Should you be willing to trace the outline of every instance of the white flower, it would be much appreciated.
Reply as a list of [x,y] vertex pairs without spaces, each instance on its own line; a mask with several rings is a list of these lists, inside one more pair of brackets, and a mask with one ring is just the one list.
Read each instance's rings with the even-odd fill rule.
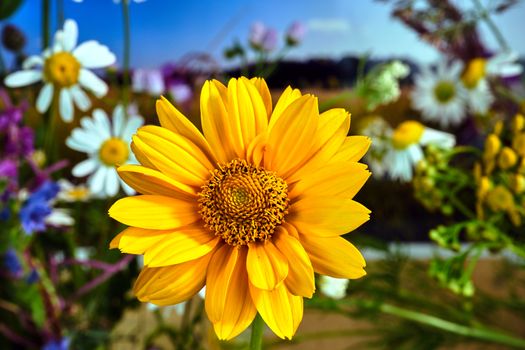
[[336,299],[343,299],[346,295],[346,290],[350,281],[347,279],[334,278],[326,275],[321,275],[319,279],[319,286],[322,293],[331,298]]
[[486,65],[485,70],[487,76],[496,76],[504,78],[509,77],[518,76],[523,72],[523,68],[520,64],[515,62],[518,60],[519,56],[516,52],[511,51],[507,51],[498,54],[488,59]]
[[136,161],[130,149],[131,137],[143,123],[143,117],[136,115],[130,115],[126,121],[123,106],[118,105],[114,110],[111,124],[106,113],[100,109],[94,109],[93,118],[85,117],[80,120],[81,127],[74,129],[66,141],[67,146],[75,150],[87,153],[89,158],[76,165],[72,170],[72,174],[77,177],[83,177],[89,175],[88,186],[93,195],[103,197],[117,195],[120,185],[128,195],[134,194],[133,190],[118,177],[116,166]]
[[74,218],[70,215],[68,210],[67,209],[57,208],[53,208],[51,213],[45,218],[45,223],[51,226],[59,227],[63,227],[72,226],[75,222]]
[[62,201],[69,202],[86,201],[90,199],[91,194],[89,188],[85,184],[75,185],[65,179],[61,179],[57,182],[60,188],[60,191],[57,196],[57,199]]
[[409,120],[402,123],[393,131],[391,141],[391,146],[385,155],[383,160],[388,173],[392,179],[406,182],[411,180],[413,176],[413,168],[418,162],[424,158],[423,147],[427,145],[432,144],[438,147],[448,149],[454,147],[455,143],[455,137],[451,134],[426,127],[417,121]]
[[391,148],[391,136],[393,131],[389,124],[380,116],[372,115],[364,118],[359,124],[359,133],[370,138],[372,142],[369,152],[365,156],[365,161],[369,166],[374,177],[381,178],[385,175],[386,169],[383,159],[388,150]]
[[69,19],[65,21],[63,29],[56,32],[52,47],[44,50],[41,56],[30,56],[23,62],[23,70],[8,75],[5,79],[5,84],[9,87],[20,87],[43,81],[44,85],[39,94],[36,103],[37,110],[42,114],[49,109],[55,93],[59,94],[59,111],[63,120],[69,123],[73,118],[75,104],[80,110],[85,111],[91,107],[91,102],[82,88],[90,90],[95,96],[99,98],[105,95],[108,89],[106,83],[89,70],[109,66],[115,62],[115,55],[105,46],[93,40],[87,41],[77,46],[78,28],[75,21]]
[[148,93],[154,96],[158,96],[165,92],[165,88],[164,79],[160,70],[134,69],[132,77],[132,90],[135,92],[143,93]]
[[466,87],[468,108],[474,113],[479,114],[486,114],[494,101],[495,100],[490,88],[488,81],[486,79],[482,79],[478,81],[475,87],[471,88]]
[[412,93],[412,103],[413,107],[421,112],[424,120],[438,123],[443,127],[454,126],[463,121],[466,116],[466,106],[464,86],[461,83],[460,77],[462,66],[460,62],[454,62],[448,67],[443,61],[438,65],[436,73],[427,68],[423,68],[421,73],[416,76],[415,87]]

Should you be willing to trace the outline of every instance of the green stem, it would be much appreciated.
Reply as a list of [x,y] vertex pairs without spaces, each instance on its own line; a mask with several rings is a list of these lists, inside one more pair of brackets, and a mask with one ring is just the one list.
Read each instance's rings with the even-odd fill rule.
[[123,52],[123,72],[122,95],[122,100],[124,108],[124,112],[127,118],[127,107],[130,100],[129,92],[130,86],[130,23],[129,8],[128,1],[121,1],[122,8],[123,22],[124,41]]
[[463,215],[470,219],[472,219],[476,218],[476,215],[468,208],[467,208],[454,194],[448,197],[452,205],[456,207]]
[[500,46],[504,51],[508,51],[509,47],[505,39],[500,31],[492,20],[489,13],[483,6],[479,0],[472,0],[479,13],[479,15],[486,23],[494,35]]
[[326,110],[341,102],[351,98],[353,96],[353,92],[351,91],[345,91],[338,95],[323,102],[319,104],[319,109],[321,112]]
[[485,341],[489,341],[510,346],[521,348],[525,348],[525,340],[518,338],[496,331],[488,329],[476,328],[469,327],[441,319],[437,317],[414,311],[408,310],[389,304],[382,304],[379,309],[385,313],[416,322],[463,336],[477,339]]
[[42,34],[41,32],[42,38],[42,49],[45,49],[49,47],[50,33],[49,29],[50,5],[50,1],[48,0],[42,0]]
[[286,46],[281,49],[281,50],[277,55],[275,59],[270,66],[263,70],[260,76],[266,79],[273,73],[279,64],[286,55],[288,51],[289,47],[290,46]]
[[262,349],[262,345],[264,326],[264,322],[259,314],[258,313],[252,323],[251,330],[250,346],[249,349],[252,350],[260,350]]

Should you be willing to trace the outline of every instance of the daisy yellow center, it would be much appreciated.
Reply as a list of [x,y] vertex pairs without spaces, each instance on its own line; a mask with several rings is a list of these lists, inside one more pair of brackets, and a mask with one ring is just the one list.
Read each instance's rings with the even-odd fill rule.
[[424,127],[421,123],[414,121],[405,121],[398,126],[394,131],[392,136],[392,140],[393,146],[397,149],[405,149],[411,145],[419,142],[422,136],[424,131]]
[[105,164],[109,166],[113,166],[125,163],[128,158],[129,154],[129,150],[127,145],[124,141],[119,138],[114,137],[107,140],[103,143],[99,151],[99,156],[101,161]]
[[286,182],[280,178],[274,173],[252,165],[242,159],[235,159],[226,164],[220,166],[212,172],[212,176],[199,193],[200,213],[205,224],[215,235],[219,236],[228,244],[233,246],[244,245],[249,243],[268,240],[274,232],[275,228],[283,222],[289,203]]
[[480,80],[485,77],[486,73],[486,60],[482,58],[475,58],[469,62],[466,68],[461,77],[463,83],[466,88],[471,89],[475,88]]
[[47,80],[60,87],[69,87],[77,83],[81,66],[77,59],[69,52],[59,52],[47,58],[44,64],[44,75]]
[[89,192],[88,188],[78,186],[80,187],[75,187],[71,189],[67,192],[67,195],[71,198],[75,200],[82,200],[86,199],[89,194]]
[[442,103],[443,104],[447,103],[451,100],[452,100],[456,93],[456,88],[453,82],[449,81],[439,81],[434,87],[434,95],[438,102]]

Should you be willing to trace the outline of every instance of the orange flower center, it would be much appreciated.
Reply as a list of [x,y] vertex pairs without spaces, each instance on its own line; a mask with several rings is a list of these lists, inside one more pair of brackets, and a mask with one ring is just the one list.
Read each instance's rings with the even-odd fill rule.
[[205,224],[216,235],[221,237],[228,244],[233,246],[244,245],[252,242],[265,241],[271,237],[276,227],[282,223],[287,212],[288,202],[287,184],[273,172],[266,171],[262,168],[256,167],[241,159],[235,159],[226,164],[221,165],[213,171],[210,179],[199,194],[200,213]]
[[73,55],[68,52],[59,52],[46,59],[43,70],[46,80],[60,87],[68,87],[77,84],[81,66],[77,59]]

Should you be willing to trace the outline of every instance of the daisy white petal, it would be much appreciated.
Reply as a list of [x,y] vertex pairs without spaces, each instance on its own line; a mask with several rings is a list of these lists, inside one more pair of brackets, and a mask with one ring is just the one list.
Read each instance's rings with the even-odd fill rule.
[[109,50],[107,46],[99,44],[97,41],[92,40],[83,43],[76,48],[73,52],[73,54],[84,67],[89,68],[100,68],[108,66],[115,63],[116,59],[115,55]]
[[41,70],[24,70],[16,72],[10,74],[5,78],[4,82],[6,86],[14,88],[15,87],[19,87],[28,85],[32,84],[41,80],[43,76]]
[[96,75],[90,71],[86,69],[80,69],[79,82],[82,86],[91,91],[99,98],[100,98],[107,94],[108,88],[107,84],[101,79]]
[[44,63],[44,59],[43,61],[42,57],[36,55],[32,55],[25,59],[22,65],[22,68],[25,70],[30,69],[36,66],[42,66]]
[[125,116],[124,109],[122,105],[117,105],[114,110],[113,112],[112,125],[112,134],[116,136],[120,136],[120,131],[123,130],[125,121]]
[[78,85],[73,85],[70,89],[73,99],[78,108],[82,111],[86,111],[87,110],[91,107],[91,103],[88,96],[87,95]]
[[448,149],[454,147],[456,142],[455,137],[453,134],[437,130],[430,128],[426,128],[420,140],[420,145],[426,145],[433,144],[442,148]]
[[52,226],[72,226],[75,222],[75,220],[74,220],[66,209],[62,209],[56,208],[51,212],[51,214],[46,217],[45,220],[46,223]]
[[94,158],[89,158],[77,164],[72,170],[72,174],[76,177],[83,177],[89,174],[93,173],[99,164],[98,160]]
[[106,176],[105,187],[104,191],[107,195],[111,197],[115,196],[118,192],[119,188],[119,178],[115,168],[108,168],[108,170]]
[[59,102],[59,108],[60,114],[64,122],[69,122],[73,120],[74,112],[74,107],[71,93],[69,89],[65,88],[64,88],[60,91]]
[[90,189],[94,194],[101,195],[106,195],[105,191],[104,193],[106,178],[107,178],[107,174],[110,169],[104,166],[100,166],[90,178],[89,177],[88,184]]
[[96,128],[103,138],[107,139],[111,137],[111,129],[109,120],[107,115],[105,111],[101,109],[95,109],[93,112],[93,116]]
[[139,127],[143,125],[144,121],[143,117],[137,116],[130,116],[127,122],[121,132],[120,137],[125,140],[131,140],[132,135],[134,134]]
[[54,87],[52,83],[46,83],[39,93],[36,104],[36,109],[37,107],[38,112],[43,113],[48,110],[49,107],[51,103],[54,92]]
[[78,37],[78,28],[77,23],[73,20],[69,19],[64,22],[63,37],[63,47],[65,51],[72,51],[75,46],[76,46]]
[[129,196],[136,194],[135,190],[125,183],[123,180],[119,179],[121,187],[122,187],[125,193]]

